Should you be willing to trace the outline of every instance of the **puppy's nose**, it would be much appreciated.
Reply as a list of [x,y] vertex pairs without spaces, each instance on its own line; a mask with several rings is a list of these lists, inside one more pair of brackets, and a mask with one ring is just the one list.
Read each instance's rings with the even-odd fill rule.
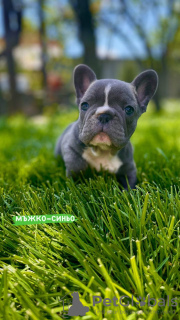
[[108,123],[113,117],[111,114],[103,113],[99,115],[98,120],[103,124]]

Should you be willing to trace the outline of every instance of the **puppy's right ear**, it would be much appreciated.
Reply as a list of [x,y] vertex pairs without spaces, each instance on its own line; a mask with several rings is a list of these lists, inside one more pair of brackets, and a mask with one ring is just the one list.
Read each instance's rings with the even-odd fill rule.
[[86,65],[83,64],[77,65],[74,70],[74,85],[76,90],[77,104],[79,105],[81,99],[91,83],[96,80],[96,76],[93,70]]
[[132,84],[135,88],[137,96],[137,99],[138,101],[142,112],[145,112],[148,104],[154,95],[157,89],[158,83],[158,77],[157,73],[153,70],[146,70],[138,75],[133,81]]

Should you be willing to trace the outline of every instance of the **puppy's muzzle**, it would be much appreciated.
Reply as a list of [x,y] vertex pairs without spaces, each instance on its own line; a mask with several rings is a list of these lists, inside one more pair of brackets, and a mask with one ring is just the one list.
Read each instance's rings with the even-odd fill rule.
[[109,121],[113,119],[114,115],[114,110],[108,106],[102,106],[104,107],[99,107],[96,112],[96,115],[98,119],[101,124],[105,124],[109,122]]
[[105,124],[109,122],[111,119],[112,121],[113,116],[112,115],[107,113],[102,113],[104,114],[100,114],[98,117],[98,119],[101,124]]

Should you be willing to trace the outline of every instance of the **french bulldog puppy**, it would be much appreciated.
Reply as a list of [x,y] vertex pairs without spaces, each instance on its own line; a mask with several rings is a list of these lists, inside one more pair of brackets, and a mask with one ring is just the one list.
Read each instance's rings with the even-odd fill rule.
[[155,93],[158,85],[158,78],[157,73],[153,70],[147,70],[141,73],[130,83],[113,79],[105,79],[97,80],[94,71],[85,65],[81,64],[74,69],[74,83],[76,92],[77,102],[79,106],[79,116],[78,120],[70,124],[57,141],[55,152],[56,155],[61,155],[65,163],[67,176],[76,176],[81,171],[85,171],[88,166],[94,168],[98,171],[103,169],[115,174],[117,179],[124,189],[128,189],[128,183],[131,188],[135,188],[136,182],[136,166],[133,159],[133,150],[130,139],[136,128],[138,119],[146,110],[148,103]]

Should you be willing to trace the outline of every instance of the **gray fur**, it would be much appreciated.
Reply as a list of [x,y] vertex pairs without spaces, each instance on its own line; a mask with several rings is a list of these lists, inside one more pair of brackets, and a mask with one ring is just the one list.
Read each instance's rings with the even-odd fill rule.
[[[134,79],[132,83],[127,83],[119,80],[109,79],[97,80],[94,72],[87,65],[78,65],[74,71],[74,83],[76,91],[77,101],[79,105],[79,117],[77,121],[69,125],[57,142],[55,153],[57,155],[61,155],[65,163],[67,176],[76,175],[87,168],[91,162],[85,161],[85,151],[92,152],[93,162],[99,159],[96,153],[102,157],[107,154],[109,159],[110,155],[119,157],[119,167],[116,172],[116,177],[123,187],[127,189],[127,179],[131,188],[134,188],[136,183],[136,167],[133,158],[133,150],[130,139],[136,128],[138,119],[141,115],[145,111],[150,100],[156,92],[158,81],[157,73],[153,70],[148,70],[143,72]],[[125,107],[130,106],[134,108],[134,113],[129,116],[125,113]],[[99,141],[101,135],[110,139],[110,147],[107,141],[102,144]],[[87,111],[80,110],[83,102],[89,103],[89,107]],[[98,137],[98,144],[94,144],[94,137]],[[103,106],[105,113],[100,111]],[[106,148],[107,152],[101,148]],[[105,120],[101,119],[105,116]]]

